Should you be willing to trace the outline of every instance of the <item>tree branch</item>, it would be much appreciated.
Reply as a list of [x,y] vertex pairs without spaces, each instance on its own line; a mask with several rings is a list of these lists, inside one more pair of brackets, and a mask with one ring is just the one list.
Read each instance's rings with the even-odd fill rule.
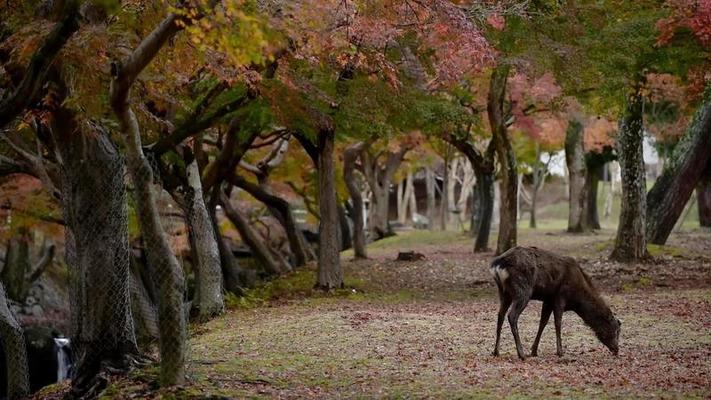
[[55,27],[46,38],[41,47],[35,52],[19,85],[14,92],[0,103],[0,128],[4,127],[22,113],[38,95],[45,82],[48,73],[56,56],[70,38],[79,28],[78,16],[79,1],[71,0],[65,4],[65,16]]

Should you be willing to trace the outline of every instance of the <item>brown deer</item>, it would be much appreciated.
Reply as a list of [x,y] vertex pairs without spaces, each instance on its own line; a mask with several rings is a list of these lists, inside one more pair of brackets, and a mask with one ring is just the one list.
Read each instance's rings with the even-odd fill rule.
[[596,290],[590,278],[573,258],[562,256],[534,247],[514,247],[492,260],[490,269],[498,288],[500,303],[498,315],[495,347],[492,355],[498,356],[501,330],[506,312],[511,308],[508,317],[519,358],[523,360],[525,356],[519,336],[518,325],[518,318],[531,299],[543,302],[538,332],[532,347],[531,356],[536,356],[541,335],[553,312],[556,334],[557,355],[562,357],[561,326],[562,314],[566,311],[575,311],[589,327],[593,330],[597,337],[613,354],[617,355],[621,323],[615,316]]

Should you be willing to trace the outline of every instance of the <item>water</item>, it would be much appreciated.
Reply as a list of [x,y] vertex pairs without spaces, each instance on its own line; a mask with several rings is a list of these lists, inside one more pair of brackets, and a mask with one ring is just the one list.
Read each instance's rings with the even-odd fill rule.
[[72,367],[72,363],[70,345],[70,339],[61,337],[54,338],[57,361],[57,382],[60,382],[70,378]]

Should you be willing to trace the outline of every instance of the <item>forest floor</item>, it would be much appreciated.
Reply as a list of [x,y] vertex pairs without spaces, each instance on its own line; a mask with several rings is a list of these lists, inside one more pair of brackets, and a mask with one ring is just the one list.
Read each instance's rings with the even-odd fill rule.
[[[593,398],[709,398],[711,394],[711,233],[696,230],[673,234],[666,247],[651,246],[652,263],[625,265],[607,261],[615,231],[607,230],[585,235],[568,235],[559,230],[520,230],[520,245],[533,245],[576,257],[596,282],[623,324],[619,357],[612,356],[573,312],[563,315],[564,357],[556,357],[552,321],[543,335],[539,357],[518,360],[507,322],[502,335],[502,356],[492,357],[498,299],[487,268],[493,253],[472,254],[472,240],[459,232],[405,232],[369,246],[369,260],[353,261],[349,251],[342,256],[348,288],[331,294],[312,292],[313,266],[261,286],[239,301],[224,316],[193,328],[190,342],[190,385],[167,391],[155,391],[155,369],[142,370],[112,384],[105,398]],[[533,342],[541,303],[531,302],[520,319],[522,339],[526,348]],[[399,251],[422,252],[427,259],[413,262],[394,261]]]

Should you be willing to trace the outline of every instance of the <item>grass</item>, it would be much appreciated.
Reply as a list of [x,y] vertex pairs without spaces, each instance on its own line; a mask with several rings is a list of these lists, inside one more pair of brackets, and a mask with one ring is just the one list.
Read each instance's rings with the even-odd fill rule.
[[[556,358],[552,324],[545,330],[538,357],[521,362],[516,357],[510,332],[506,326],[502,336],[502,357],[491,357],[498,300],[487,271],[491,253],[471,254],[471,239],[459,232],[410,231],[369,245],[370,260],[351,261],[347,253],[342,258],[348,289],[327,293],[312,290],[315,269],[313,265],[246,291],[244,298],[234,299],[227,314],[194,328],[189,344],[189,385],[157,391],[155,367],[113,382],[104,398],[160,398],[165,399],[234,398],[462,398],[470,399],[511,398],[706,398],[711,394],[708,383],[711,379],[711,289],[708,285],[709,259],[690,259],[683,257],[710,239],[709,234],[694,234],[671,246],[649,247],[654,254],[673,256],[639,268],[608,263],[604,258],[615,232],[609,229],[591,235],[565,235],[557,221],[539,229],[520,229],[519,242],[538,245],[581,258],[585,269],[597,280],[623,324],[621,355],[614,359],[574,314],[566,313],[563,320],[564,357]],[[531,344],[537,327],[541,303],[532,302],[521,317],[520,328],[525,347]],[[690,276],[693,287],[657,287],[672,268]],[[415,262],[393,261],[399,251],[415,250],[425,254],[427,259]]]

